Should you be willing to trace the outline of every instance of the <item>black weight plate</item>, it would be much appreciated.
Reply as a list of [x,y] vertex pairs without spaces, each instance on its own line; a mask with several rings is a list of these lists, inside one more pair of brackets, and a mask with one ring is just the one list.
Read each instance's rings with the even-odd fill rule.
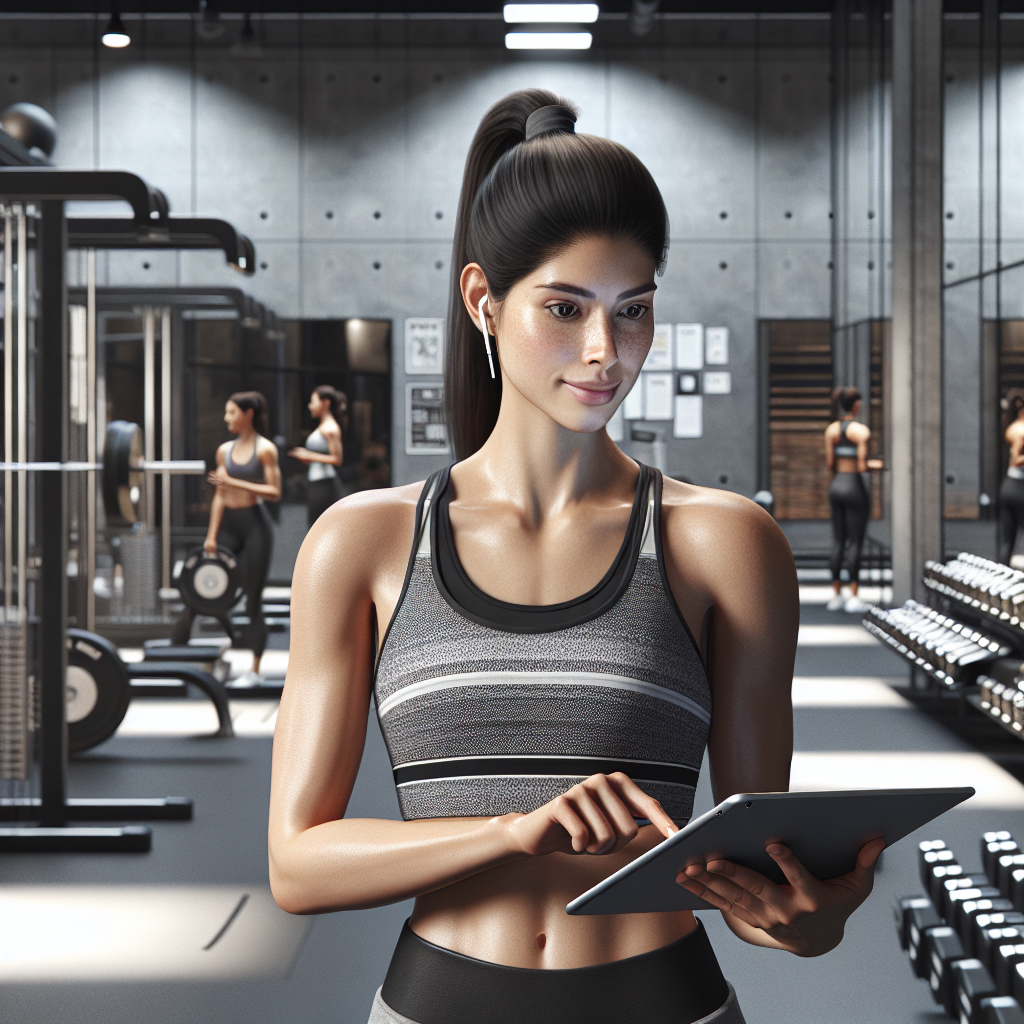
[[142,469],[143,453],[142,431],[138,424],[121,420],[115,420],[108,424],[104,443],[102,481],[102,494],[106,516],[111,523],[132,525],[145,517],[144,500],[145,495],[144,474]]
[[66,682],[69,752],[73,753],[94,747],[111,736],[124,719],[130,699],[130,684],[127,669],[113,644],[104,638],[84,630],[71,629],[67,630],[68,672]]
[[208,555],[201,546],[190,552],[184,560],[179,574],[176,579],[178,589],[185,604],[198,614],[215,616],[233,608],[241,595],[241,585],[238,578],[238,564],[236,556],[226,548],[219,546],[215,555]]

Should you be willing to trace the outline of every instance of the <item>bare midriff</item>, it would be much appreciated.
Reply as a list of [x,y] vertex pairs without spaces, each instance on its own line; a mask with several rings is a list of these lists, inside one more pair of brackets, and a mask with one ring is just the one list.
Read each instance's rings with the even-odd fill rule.
[[849,457],[837,457],[835,460],[835,473],[852,473],[859,472],[857,459]]
[[234,509],[241,509],[253,507],[259,502],[259,496],[249,491],[234,487],[223,487],[223,499],[225,508]]
[[567,969],[606,963],[646,953],[680,940],[697,926],[691,911],[622,915],[569,916],[565,911],[566,904],[664,839],[654,826],[646,825],[626,848],[609,856],[554,854],[507,863],[417,898],[411,919],[411,927],[418,936],[436,945],[481,960],[513,967],[540,969]]

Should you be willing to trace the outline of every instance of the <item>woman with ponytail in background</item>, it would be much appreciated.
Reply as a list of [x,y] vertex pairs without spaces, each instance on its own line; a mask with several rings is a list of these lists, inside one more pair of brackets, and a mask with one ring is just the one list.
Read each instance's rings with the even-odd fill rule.
[[1005,564],[1011,564],[1018,532],[1024,525],[1024,393],[1012,388],[1004,401],[1004,405],[1014,416],[1004,432],[1004,439],[1009,447],[1009,454],[1007,470],[999,491],[1000,542],[999,560]]
[[289,451],[287,455],[308,464],[308,527],[312,527],[323,512],[341,498],[341,486],[335,467],[340,467],[343,460],[342,433],[337,418],[347,410],[347,397],[329,385],[321,385],[313,391],[308,407],[312,416],[319,421],[318,427],[308,436],[304,447],[297,447]]
[[[859,575],[861,552],[870,515],[870,496],[861,475],[869,469],[882,469],[881,461],[867,459],[871,429],[856,420],[861,405],[861,392],[855,387],[835,388],[831,395],[833,422],[826,428],[825,437],[827,466],[835,475],[828,491],[832,514],[833,542],[830,563],[834,595],[827,605],[828,610],[844,610],[850,613],[862,613],[870,606],[859,597]],[[841,572],[844,552],[849,549],[848,566],[851,596],[846,599],[842,594]]]
[[[226,402],[224,420],[228,429],[236,438],[219,446],[216,455],[216,470],[208,475],[208,480],[216,489],[211,505],[208,531],[203,547],[211,555],[220,544],[238,555],[245,596],[245,611],[250,623],[239,645],[253,651],[254,665],[245,678],[255,683],[266,640],[266,627],[262,610],[262,594],[269,572],[273,535],[269,514],[263,504],[263,500],[279,501],[281,494],[281,478],[276,446],[268,439],[269,421],[267,400],[259,391],[233,393]],[[187,606],[172,632],[172,644],[187,644],[195,614]]]
[[[652,176],[634,154],[612,141],[575,132],[574,108],[545,90],[507,95],[487,112],[469,149],[455,231],[444,387],[456,463],[416,485],[351,494],[324,514],[306,536],[293,577],[290,664],[275,734],[269,841],[271,886],[279,905],[294,913],[323,913],[416,899],[370,1013],[371,1024],[613,1024],[636,1016],[653,1022],[741,1024],[743,1016],[701,925],[690,912],[569,917],[565,904],[678,830],[689,818],[705,743],[709,751],[715,795],[788,790],[792,740],[791,684],[799,615],[795,570],[787,542],[769,514],[741,496],[677,482],[624,456],[605,427],[637,379],[653,339],[655,279],[664,269],[668,236],[667,211]],[[785,846],[767,847],[791,883],[784,886],[724,860],[688,866],[678,883],[721,910],[732,931],[749,943],[813,957],[839,944],[846,919],[869,893],[881,840],[865,846],[851,875],[825,882],[811,878]],[[344,818],[364,746],[371,693],[392,763],[403,820]]]

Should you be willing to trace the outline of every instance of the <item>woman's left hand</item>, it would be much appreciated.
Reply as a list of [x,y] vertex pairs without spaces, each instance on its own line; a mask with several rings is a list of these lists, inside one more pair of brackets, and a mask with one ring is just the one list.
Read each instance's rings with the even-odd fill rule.
[[207,478],[209,483],[214,486],[231,486],[231,479],[228,474],[226,469],[223,465],[219,465],[215,470],[209,473]]
[[310,453],[307,448],[300,446],[289,450],[287,453],[288,456],[303,462],[313,461],[307,457]]
[[[805,957],[818,956],[836,947],[842,939],[846,921],[872,890],[875,864],[885,845],[884,839],[875,839],[861,848],[854,869],[848,874],[824,881],[814,878],[787,847],[780,844],[769,845],[766,850],[785,875],[788,884],[776,884],[757,872],[723,860],[690,865],[676,877],[680,885],[719,909],[734,921],[762,931],[773,940],[770,944]],[[743,927],[732,929],[743,937]]]

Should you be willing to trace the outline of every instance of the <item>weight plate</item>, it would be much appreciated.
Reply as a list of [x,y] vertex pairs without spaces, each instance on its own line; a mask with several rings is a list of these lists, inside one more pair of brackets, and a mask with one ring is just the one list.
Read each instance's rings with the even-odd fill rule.
[[66,680],[68,739],[69,752],[73,753],[91,748],[109,738],[123,721],[130,699],[130,684],[127,669],[113,644],[101,636],[83,630],[69,629],[67,633],[68,669]]
[[138,424],[116,419],[108,424],[104,443],[102,481],[102,494],[106,516],[111,523],[131,525],[145,519],[145,495],[143,463],[143,438],[142,431]]
[[194,587],[205,599],[215,601],[227,591],[230,580],[229,574],[222,565],[205,563],[198,566],[193,576]]
[[196,548],[187,555],[176,578],[177,587],[185,604],[198,614],[217,616],[231,609],[241,597],[241,583],[239,578],[237,557],[228,549],[219,546],[215,555],[208,555],[203,548]]
[[89,671],[77,665],[69,664],[66,675],[66,719],[69,725],[85,719],[94,709],[98,701],[99,690],[94,677]]

